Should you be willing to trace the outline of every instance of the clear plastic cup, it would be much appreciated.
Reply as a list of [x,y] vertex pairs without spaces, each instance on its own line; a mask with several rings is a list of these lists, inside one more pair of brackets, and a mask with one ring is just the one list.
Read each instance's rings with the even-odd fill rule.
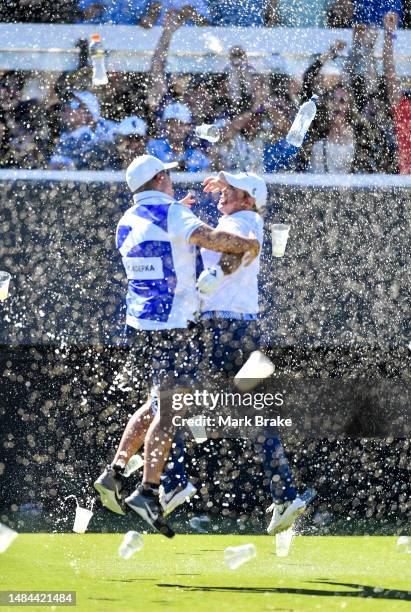
[[274,365],[270,359],[258,350],[251,353],[249,358],[239,371],[234,378],[235,384],[240,391],[248,391],[253,388],[262,380],[272,375],[275,369]]
[[197,516],[199,517],[194,517],[190,519],[189,523],[190,527],[199,533],[204,534],[208,533],[206,529],[204,529],[205,526],[210,523],[210,521],[209,517],[205,516]]
[[89,523],[93,515],[93,508],[95,500],[91,501],[91,509],[84,508],[80,506],[76,496],[74,495],[70,495],[65,498],[65,500],[72,498],[76,500],[76,509],[74,525],[72,531],[81,534],[86,532]]
[[289,234],[290,229],[290,225],[284,224],[274,224],[271,226],[272,240],[272,252],[273,256],[279,258],[284,256]]
[[5,552],[14,540],[17,537],[18,533],[10,528],[0,523],[0,553]]
[[411,554],[411,536],[400,536],[397,541],[397,551],[401,553]]
[[135,531],[128,531],[125,535],[123,540],[119,548],[118,553],[120,557],[127,560],[136,552],[140,551],[144,545],[144,541],[142,535]]
[[224,552],[224,561],[228,568],[232,570],[236,569],[256,556],[256,548],[254,544],[247,544],[242,546],[232,547],[227,547]]
[[89,523],[93,515],[93,513],[91,510],[77,506],[76,509],[75,519],[73,527],[73,532],[80,534],[82,534],[86,532]]
[[7,272],[4,271],[0,271],[0,301],[3,301],[7,299],[8,295],[9,288],[9,284],[11,279],[11,275]]
[[201,444],[207,441],[208,438],[206,430],[204,426],[202,425],[189,425],[190,429],[197,444]]
[[123,476],[128,477],[136,471],[140,469],[144,464],[144,460],[142,456],[138,454],[134,454],[129,460],[124,470]]
[[204,124],[195,127],[195,133],[197,137],[208,141],[212,143],[217,143],[220,137],[219,129],[215,126],[211,124]]
[[280,557],[284,557],[288,556],[294,534],[292,526],[291,528],[279,533],[275,535],[276,556]]

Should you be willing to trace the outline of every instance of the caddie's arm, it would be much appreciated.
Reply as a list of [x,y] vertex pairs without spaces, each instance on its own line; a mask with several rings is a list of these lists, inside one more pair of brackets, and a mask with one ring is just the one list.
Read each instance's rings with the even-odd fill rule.
[[214,229],[205,224],[194,230],[189,239],[190,243],[210,250],[237,255],[247,256],[243,258],[243,266],[247,266],[258,256],[260,249],[260,245],[257,239],[251,238],[246,238],[220,230]]

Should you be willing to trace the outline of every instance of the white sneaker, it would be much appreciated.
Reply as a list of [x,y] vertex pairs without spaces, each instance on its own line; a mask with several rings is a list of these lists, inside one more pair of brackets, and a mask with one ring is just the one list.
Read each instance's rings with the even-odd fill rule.
[[160,486],[159,500],[164,512],[164,516],[168,515],[175,510],[178,506],[182,505],[185,501],[189,501],[190,499],[197,491],[196,487],[189,482],[188,482],[186,486],[179,485],[173,490],[167,493],[165,493],[163,486]]
[[283,505],[273,503],[267,510],[267,512],[273,512],[272,517],[268,527],[266,532],[270,535],[275,535],[284,531],[291,527],[295,521],[305,510],[308,504],[300,498],[298,496],[293,502],[284,509],[283,510]]

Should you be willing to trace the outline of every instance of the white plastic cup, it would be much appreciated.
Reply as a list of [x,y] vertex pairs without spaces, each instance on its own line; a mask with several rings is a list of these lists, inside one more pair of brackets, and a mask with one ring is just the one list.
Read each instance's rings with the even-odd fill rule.
[[235,376],[234,379],[235,384],[240,391],[248,391],[255,387],[260,381],[272,375],[275,369],[274,365],[270,359],[258,350],[251,353],[250,357]]
[[210,522],[210,521],[209,517],[205,516],[197,516],[199,517],[194,517],[190,519],[189,523],[190,527],[199,533],[204,534],[208,533],[206,529],[203,528]]
[[411,536],[400,536],[397,541],[397,551],[401,553],[411,554]]
[[232,547],[227,547],[224,552],[224,561],[228,568],[232,570],[236,569],[256,556],[256,548],[254,544],[247,544],[242,546]]
[[140,469],[144,464],[144,460],[142,456],[138,454],[134,454],[129,460],[124,470],[123,476],[128,477],[136,471]]
[[293,527],[290,528],[275,535],[275,539],[276,551],[276,556],[280,557],[284,557],[288,556],[291,545],[292,540],[294,536]]
[[93,511],[86,508],[83,508],[78,505],[76,509],[75,519],[73,527],[73,532],[80,534],[82,534],[86,532],[89,523],[93,515]]
[[6,300],[8,296],[9,284],[11,279],[11,275],[7,272],[3,271],[0,271],[0,301],[2,301]]
[[14,540],[17,537],[18,533],[10,528],[0,523],[0,553],[5,552]]
[[128,531],[125,535],[123,540],[119,548],[118,553],[120,557],[127,560],[136,552],[140,551],[144,545],[144,541],[142,535],[135,531]]
[[195,127],[195,133],[198,138],[206,140],[212,143],[218,142],[220,135],[219,131],[217,127],[211,124],[204,124]]
[[284,256],[289,234],[290,229],[290,225],[284,224],[274,224],[271,226],[272,240],[272,252],[273,256],[279,258]]
[[201,444],[207,441],[208,438],[206,428],[202,425],[190,425],[190,428],[194,438],[197,444]]

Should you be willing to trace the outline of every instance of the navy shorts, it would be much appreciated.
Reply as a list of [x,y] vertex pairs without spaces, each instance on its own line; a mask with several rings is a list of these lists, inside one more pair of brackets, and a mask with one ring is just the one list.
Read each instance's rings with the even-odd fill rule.
[[161,388],[182,385],[191,387],[198,376],[198,368],[201,357],[201,340],[199,329],[195,324],[186,329],[175,329],[154,331],[140,330],[127,326],[125,330],[126,344],[132,349],[136,374],[144,378],[149,388],[156,386]]
[[257,320],[238,320],[219,318],[212,318],[201,322],[203,328],[202,335],[202,358],[201,365],[204,377],[207,378],[207,373],[212,376],[220,375],[232,379],[249,357],[250,353],[258,349],[260,345],[260,335],[259,324]]

